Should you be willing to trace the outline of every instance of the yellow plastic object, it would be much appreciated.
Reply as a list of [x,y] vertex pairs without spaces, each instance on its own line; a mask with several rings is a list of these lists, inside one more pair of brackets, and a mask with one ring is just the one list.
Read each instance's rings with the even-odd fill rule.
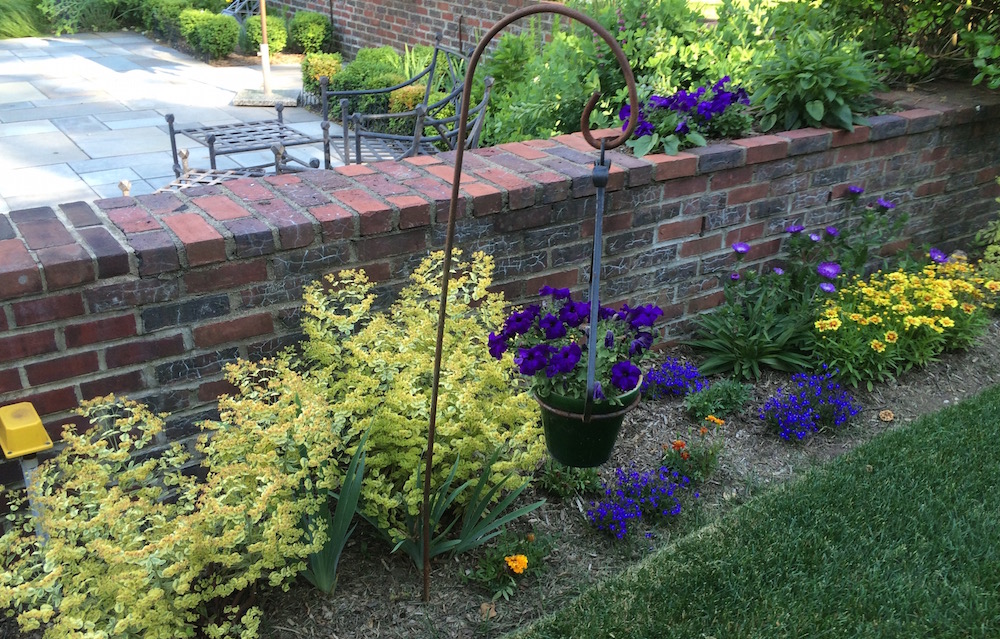
[[27,455],[51,448],[53,444],[31,402],[22,402],[0,407],[0,446],[6,458],[13,458]]

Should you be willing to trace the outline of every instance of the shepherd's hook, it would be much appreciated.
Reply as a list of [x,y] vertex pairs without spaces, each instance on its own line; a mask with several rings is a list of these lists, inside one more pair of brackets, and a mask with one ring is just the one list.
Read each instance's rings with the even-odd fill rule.
[[469,60],[463,88],[454,171],[445,242],[441,291],[433,368],[432,388],[422,505],[423,567],[423,601],[430,601],[430,521],[429,512],[436,419],[449,281],[461,175],[467,132],[467,123],[474,73],[479,61],[487,46],[500,31],[515,21],[534,14],[550,13],[563,15],[586,25],[609,45],[623,73],[628,90],[630,113],[627,125],[621,134],[609,142],[607,138],[595,139],[589,129],[590,116],[601,94],[596,90],[587,102],[581,117],[581,132],[588,143],[595,148],[615,149],[629,139],[637,123],[639,108],[637,92],[633,73],[626,56],[614,37],[596,20],[574,9],[558,4],[546,3],[523,8],[509,14],[492,27],[482,38]]

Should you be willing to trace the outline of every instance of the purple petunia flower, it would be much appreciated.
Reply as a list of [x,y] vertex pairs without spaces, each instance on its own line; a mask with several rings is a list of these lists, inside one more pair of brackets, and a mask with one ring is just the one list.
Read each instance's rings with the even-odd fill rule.
[[590,304],[587,302],[575,302],[570,300],[560,309],[559,318],[569,326],[575,328],[589,319]]
[[655,322],[657,317],[663,315],[663,311],[659,307],[652,304],[648,304],[630,310],[628,314],[630,325],[636,329],[643,327],[652,326]]
[[593,399],[598,400],[602,400],[606,399],[600,382],[595,382]]
[[835,227],[831,226],[827,226],[825,230],[826,234],[830,236],[831,237],[835,237],[839,236],[839,230]]
[[786,232],[793,234],[798,234],[804,230],[804,226],[798,224],[794,224],[786,228]]
[[549,360],[549,364],[546,370],[546,376],[550,378],[560,374],[570,373],[580,360],[582,352],[580,346],[573,342],[553,352]]
[[496,359],[500,360],[508,348],[508,344],[506,340],[502,335],[498,335],[493,332],[491,332],[488,337],[488,346],[490,355]]
[[641,374],[641,370],[628,360],[615,363],[612,368],[612,384],[622,391],[629,391],[633,389],[638,385]]
[[520,348],[514,358],[514,362],[518,367],[520,373],[524,375],[530,376],[545,368],[548,364],[551,347],[545,344],[539,344],[529,348]]
[[809,236],[810,240],[814,242],[818,242],[822,239],[820,235],[816,233],[811,233]]
[[504,329],[505,334],[510,335],[518,335],[523,334],[530,329],[535,319],[540,311],[540,307],[536,305],[530,305],[523,310],[512,314],[506,321]]
[[653,339],[653,334],[646,332],[638,333],[637,337],[630,342],[629,349],[629,355],[633,356],[644,351],[649,349],[652,345]]
[[876,205],[881,208],[885,210],[890,210],[895,208],[895,204],[884,199],[880,197],[876,201]]
[[848,188],[848,193],[855,196],[860,195],[864,193],[864,188],[854,185],[850,185]]
[[730,274],[730,279],[733,281],[737,281],[740,279],[740,275],[738,272],[734,272]]
[[746,243],[742,242],[737,242],[732,245],[732,249],[738,254],[746,254],[750,249],[750,245]]
[[826,293],[832,293],[836,292],[836,287],[832,283],[824,282],[819,285],[819,288]]
[[544,332],[546,339],[552,340],[565,336],[567,332],[566,326],[561,322],[559,318],[552,314],[547,314],[539,320],[539,328]]
[[570,297],[571,293],[569,288],[554,288],[545,284],[539,291],[539,295],[544,296],[551,296],[555,299],[565,299]]
[[784,274],[784,270],[782,268],[778,267],[773,267],[773,272],[777,275],[782,275]]
[[949,258],[944,252],[936,248],[930,248],[929,255],[932,260],[937,263],[944,263],[948,262]]
[[614,334],[612,330],[607,330],[605,337],[604,344],[607,349],[613,348],[614,344]]
[[817,267],[817,272],[823,277],[830,279],[834,279],[841,273],[841,267],[839,264],[831,262],[822,262]]

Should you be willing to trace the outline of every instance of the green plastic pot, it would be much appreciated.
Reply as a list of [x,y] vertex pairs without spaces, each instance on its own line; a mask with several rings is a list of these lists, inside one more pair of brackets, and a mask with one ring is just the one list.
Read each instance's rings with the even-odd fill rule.
[[542,397],[534,396],[541,409],[541,417],[547,448],[552,457],[565,466],[578,467],[596,467],[609,460],[625,416],[630,411],[640,402],[641,382],[635,389],[617,398],[622,402],[619,406],[606,401],[594,402],[589,422],[584,420],[584,399],[553,395]]

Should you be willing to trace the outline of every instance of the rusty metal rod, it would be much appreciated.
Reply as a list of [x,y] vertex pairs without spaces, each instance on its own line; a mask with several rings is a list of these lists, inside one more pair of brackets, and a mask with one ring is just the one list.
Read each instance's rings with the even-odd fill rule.
[[[639,108],[637,92],[633,73],[626,56],[614,37],[596,20],[576,10],[559,4],[545,3],[520,9],[504,17],[484,35],[469,60],[463,89],[455,163],[445,242],[441,291],[433,370],[431,404],[430,408],[422,507],[423,543],[423,602],[430,601],[430,515],[429,511],[438,398],[449,281],[462,167],[467,133],[467,123],[474,73],[480,58],[493,38],[508,25],[522,18],[539,13],[550,13],[563,15],[586,25],[609,45],[616,58],[625,78],[629,96],[630,116],[625,130],[613,140],[603,138],[606,150],[616,148],[629,139],[637,123]],[[581,132],[588,143],[597,150],[602,143],[593,137],[589,129],[590,116],[601,94],[595,90],[585,107],[581,119]]]

